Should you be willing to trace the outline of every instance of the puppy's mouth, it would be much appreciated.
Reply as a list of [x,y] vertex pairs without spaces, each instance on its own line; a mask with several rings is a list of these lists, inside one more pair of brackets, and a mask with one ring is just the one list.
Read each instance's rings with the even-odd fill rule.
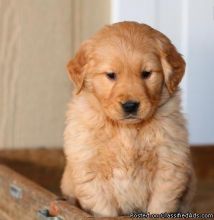
[[137,117],[136,115],[130,114],[125,116],[121,119],[120,120],[120,121],[130,123],[136,123],[141,121],[141,118]]

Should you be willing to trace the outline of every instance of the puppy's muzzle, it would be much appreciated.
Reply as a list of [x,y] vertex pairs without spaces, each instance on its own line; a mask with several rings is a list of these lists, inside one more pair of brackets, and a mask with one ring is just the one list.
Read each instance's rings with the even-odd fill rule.
[[139,107],[140,103],[135,101],[130,101],[132,100],[128,101],[124,103],[121,104],[124,112],[127,114],[133,114],[137,113],[137,111]]

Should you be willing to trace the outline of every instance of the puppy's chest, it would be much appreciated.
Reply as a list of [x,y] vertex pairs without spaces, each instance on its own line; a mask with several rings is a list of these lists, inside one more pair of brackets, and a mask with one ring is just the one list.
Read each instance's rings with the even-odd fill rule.
[[103,146],[106,152],[100,152],[99,161],[101,161],[97,165],[99,176],[103,181],[108,183],[112,187],[114,192],[112,196],[117,200],[120,205],[122,210],[132,210],[134,209],[145,210],[147,205],[150,193],[150,189],[149,187],[152,180],[155,172],[157,168],[157,154],[154,146],[148,145],[137,135],[127,134],[128,135],[117,136],[110,141],[107,145]]
[[[153,141],[144,140],[142,139],[141,134],[135,131],[126,130],[123,132],[119,132],[111,137],[106,137],[104,132],[97,135],[96,142],[91,143],[91,147],[96,150],[93,158],[90,158],[89,167],[89,172],[95,173],[97,181],[101,183],[104,191],[108,191],[121,207],[122,210],[132,210],[134,209],[145,210],[148,202],[151,183],[155,172],[157,168],[157,155],[155,146]],[[93,147],[92,144],[96,144]]]
[[144,178],[144,176],[150,177],[148,175],[152,173],[156,169],[157,159],[157,155],[155,147],[153,142],[151,140],[149,143],[145,141],[141,135],[137,132],[132,132],[127,132],[116,134],[112,139],[108,139],[108,141],[101,141],[97,149],[97,153],[96,168],[99,173],[102,177],[107,179],[112,178],[120,180],[125,179],[131,179],[135,180],[139,178]]

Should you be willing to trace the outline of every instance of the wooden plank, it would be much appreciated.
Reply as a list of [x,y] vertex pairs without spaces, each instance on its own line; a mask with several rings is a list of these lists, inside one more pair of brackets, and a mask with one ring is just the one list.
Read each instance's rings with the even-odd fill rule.
[[26,220],[33,219],[31,220],[37,219],[36,214],[38,210],[48,206],[48,205],[52,200],[57,199],[55,195],[40,187],[36,184],[23,177],[10,169],[0,164],[0,210],[5,213],[13,219],[21,219]]
[[[38,211],[47,209],[48,211],[50,205],[53,201],[57,200],[57,196],[34,183],[10,169],[0,164],[0,219],[9,219],[13,220],[17,219],[28,220],[37,220],[39,219],[38,215]],[[60,215],[63,220],[85,219],[91,215],[84,212],[73,206],[66,204],[57,203],[57,209],[61,210]]]

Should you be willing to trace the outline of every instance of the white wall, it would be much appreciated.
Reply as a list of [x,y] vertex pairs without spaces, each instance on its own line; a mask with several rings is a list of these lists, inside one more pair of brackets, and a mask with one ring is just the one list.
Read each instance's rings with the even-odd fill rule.
[[214,81],[214,74],[210,74],[214,69],[214,0],[158,0],[112,0],[112,22],[116,22],[126,20],[134,20],[139,22],[146,23],[166,34],[177,48],[183,55],[187,63],[186,74],[182,82],[183,98],[183,105],[184,111],[189,122],[190,138],[190,144],[214,144],[214,121],[212,118],[212,113],[214,113],[214,99],[212,95],[214,92],[214,85],[212,88],[212,84]]
[[202,143],[210,144],[214,144],[214,0],[208,0],[204,1],[202,0],[190,0],[188,12],[189,18],[188,49],[188,103],[187,108],[188,112],[189,126],[191,134],[191,142],[194,144],[204,144]]

